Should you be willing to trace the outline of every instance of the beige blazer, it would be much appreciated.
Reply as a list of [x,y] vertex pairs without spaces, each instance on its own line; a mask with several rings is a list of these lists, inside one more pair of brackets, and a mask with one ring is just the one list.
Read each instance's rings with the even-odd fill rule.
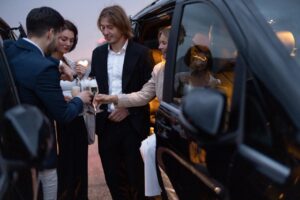
[[120,107],[133,107],[146,105],[148,103],[156,96],[160,102],[162,99],[163,82],[164,76],[165,61],[163,61],[155,65],[155,66],[152,72],[152,75],[148,82],[144,84],[142,89],[140,91],[127,94],[122,94],[118,95],[118,102],[117,106]]

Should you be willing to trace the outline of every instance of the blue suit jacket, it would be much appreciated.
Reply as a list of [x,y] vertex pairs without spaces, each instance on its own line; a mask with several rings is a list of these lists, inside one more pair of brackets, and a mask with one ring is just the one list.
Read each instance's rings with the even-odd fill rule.
[[[55,120],[62,123],[68,122],[75,118],[82,110],[83,104],[80,98],[74,98],[68,103],[65,102],[60,84],[60,74],[58,70],[58,60],[45,57],[37,47],[22,38],[17,41],[4,41],[4,49],[15,80],[16,85],[19,95],[22,104],[28,104],[36,106],[51,120]],[[46,167],[54,166],[55,162],[53,163],[49,162]],[[56,155],[52,155],[52,160],[55,160]]]

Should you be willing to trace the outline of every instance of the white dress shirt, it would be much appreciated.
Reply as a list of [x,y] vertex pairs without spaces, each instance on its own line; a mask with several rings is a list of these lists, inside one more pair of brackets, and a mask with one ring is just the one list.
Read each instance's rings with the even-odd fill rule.
[[[119,52],[115,52],[110,48],[110,44],[108,47],[108,57],[107,61],[108,79],[109,91],[109,95],[114,95],[121,94],[122,92],[122,77],[124,61],[126,50],[128,44],[128,40],[127,40]],[[113,104],[109,104],[108,106],[108,110],[114,110],[114,108]]]

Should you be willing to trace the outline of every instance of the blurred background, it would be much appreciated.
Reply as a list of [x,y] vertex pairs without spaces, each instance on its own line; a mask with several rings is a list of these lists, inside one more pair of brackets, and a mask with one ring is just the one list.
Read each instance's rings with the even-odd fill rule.
[[65,18],[70,20],[77,26],[79,33],[78,43],[76,49],[70,53],[66,55],[70,59],[75,61],[78,60],[90,60],[93,49],[97,46],[98,42],[102,40],[102,35],[97,27],[97,20],[101,10],[105,7],[117,4],[123,7],[128,15],[131,16],[135,14],[143,8],[153,2],[153,0],[105,0],[87,0],[83,1],[65,0],[0,0],[1,4],[0,9],[0,17],[6,21],[11,27],[16,27],[21,23],[26,30],[26,17],[28,13],[32,8],[44,6],[48,6],[53,8],[60,12]]

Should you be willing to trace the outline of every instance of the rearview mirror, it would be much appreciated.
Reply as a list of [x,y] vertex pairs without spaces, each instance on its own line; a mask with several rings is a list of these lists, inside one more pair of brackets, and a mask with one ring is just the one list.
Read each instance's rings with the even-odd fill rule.
[[11,109],[6,112],[4,116],[4,130],[1,131],[1,152],[4,159],[10,160],[21,161],[25,163],[30,166],[38,166],[43,160],[51,148],[54,140],[53,136],[51,133],[51,128],[50,124],[48,120],[36,107],[27,105],[18,105]]
[[223,123],[223,119],[225,114],[226,102],[226,98],[224,94],[219,91],[214,89],[204,88],[195,88],[184,98],[181,109],[180,120],[183,125],[191,132],[198,136],[209,137],[215,137],[219,133]]

